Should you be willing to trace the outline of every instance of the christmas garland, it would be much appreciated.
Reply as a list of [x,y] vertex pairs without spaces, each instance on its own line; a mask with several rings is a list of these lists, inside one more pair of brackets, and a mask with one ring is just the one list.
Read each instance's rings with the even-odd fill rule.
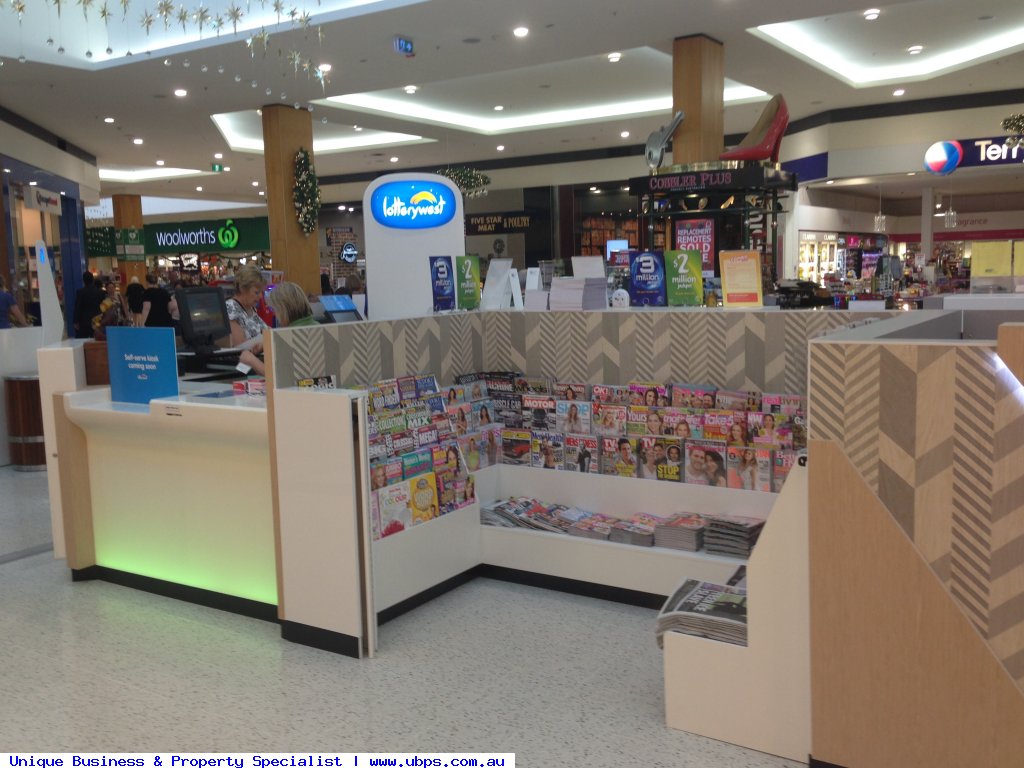
[[1002,128],[1006,133],[1010,134],[1005,142],[1011,147],[1020,146],[1024,146],[1024,114],[1013,114],[1006,118],[1002,122]]
[[443,169],[439,169],[436,173],[447,178],[458,186],[464,197],[469,198],[487,196],[487,187],[491,182],[490,177],[474,169],[466,167],[448,167]]
[[309,152],[301,147],[295,156],[295,184],[293,189],[296,214],[298,222],[306,236],[316,231],[321,198],[318,179],[312,165]]

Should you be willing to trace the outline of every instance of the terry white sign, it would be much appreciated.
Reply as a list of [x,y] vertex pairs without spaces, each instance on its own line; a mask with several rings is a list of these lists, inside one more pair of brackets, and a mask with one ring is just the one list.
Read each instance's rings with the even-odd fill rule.
[[61,205],[60,194],[37,187],[28,187],[24,193],[24,203],[27,208],[37,210],[56,215],[61,215]]

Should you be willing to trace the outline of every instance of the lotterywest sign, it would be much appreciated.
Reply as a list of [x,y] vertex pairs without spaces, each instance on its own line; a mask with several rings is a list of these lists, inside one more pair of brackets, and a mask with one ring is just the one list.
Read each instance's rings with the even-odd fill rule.
[[671,172],[629,180],[630,189],[643,195],[648,194],[713,191],[718,190],[734,190],[748,188],[778,188],[795,189],[797,180],[793,174],[779,169],[755,165],[743,167]]
[[443,184],[424,180],[402,180],[383,183],[373,191],[370,201],[373,219],[387,228],[413,230],[437,228],[446,224],[454,218],[456,210],[456,201],[453,191]]
[[225,219],[175,223],[145,224],[145,253],[152,254],[192,252],[201,253],[237,251],[241,252],[270,250],[268,221],[267,217]]
[[497,212],[466,215],[466,236],[501,234],[511,234],[527,232],[530,228],[531,222],[531,215],[523,210],[515,212]]

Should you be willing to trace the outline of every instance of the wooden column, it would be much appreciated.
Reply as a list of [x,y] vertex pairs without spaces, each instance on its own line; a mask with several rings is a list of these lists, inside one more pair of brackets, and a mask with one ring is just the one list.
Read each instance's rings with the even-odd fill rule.
[[297,283],[308,293],[320,294],[318,237],[314,234],[307,236],[298,224],[293,197],[295,156],[301,147],[312,153],[312,115],[307,110],[281,105],[263,106],[262,115],[270,243],[274,269],[283,271],[286,280]]
[[[116,195],[112,195],[113,218],[115,229],[143,228],[143,218],[140,195]],[[122,288],[122,292],[131,281],[132,277],[138,277],[141,284],[145,285],[146,265],[144,261],[127,261],[118,259],[119,270],[123,272],[125,282]]]
[[723,90],[724,86],[724,47],[720,42],[704,35],[694,35],[675,39],[673,43],[673,112],[684,111],[685,118],[673,136],[673,164],[717,161],[724,148]]

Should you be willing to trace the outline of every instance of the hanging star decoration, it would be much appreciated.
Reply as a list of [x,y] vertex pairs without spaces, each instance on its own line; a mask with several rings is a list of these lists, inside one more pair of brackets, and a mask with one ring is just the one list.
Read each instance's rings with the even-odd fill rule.
[[215,31],[218,38],[222,29],[224,25],[224,18],[219,14],[214,17],[211,26]]
[[227,11],[227,18],[232,22],[234,34],[237,34],[237,27],[239,22],[244,15],[244,12],[236,5],[233,2]]
[[322,25],[317,25],[317,32],[319,45],[323,45],[324,38],[324,34]]
[[458,186],[464,197],[473,198],[487,196],[487,187],[491,182],[490,177],[473,168],[465,167],[448,167],[437,170],[436,173],[447,178]]
[[127,18],[127,14],[132,0],[119,0],[122,8],[122,18],[123,20]]
[[1007,145],[1012,148],[1019,146],[1024,146],[1024,114],[1013,114],[1002,120],[1001,124],[1003,131],[1008,134],[1006,141]]
[[61,19],[62,4],[62,0],[52,0],[57,10],[58,18]]
[[251,36],[244,41],[250,53],[251,59],[254,59],[254,50],[255,38]]
[[177,21],[182,25],[183,33],[187,33],[187,26],[189,19],[190,14],[186,8],[183,6],[177,11]]
[[88,11],[92,4],[93,0],[79,0],[79,4],[82,6],[84,18],[88,23]]
[[260,31],[252,36],[254,40],[262,45],[264,58],[265,57],[269,47],[270,33],[263,27],[261,27]]
[[316,68],[314,72],[314,77],[321,85],[324,95],[326,95],[326,86],[329,82],[329,74],[325,72],[319,68]]
[[289,11],[288,15],[293,26],[296,22],[299,14],[297,8],[293,7]]
[[300,65],[301,67],[302,60],[301,53],[294,49],[288,52],[288,61],[293,67],[296,78]]
[[312,15],[308,12],[304,12],[299,16],[298,21],[303,30],[308,30],[312,20]]
[[99,10],[99,15],[105,26],[107,26],[109,19],[111,15],[108,4],[105,1]]
[[209,10],[205,7],[201,7],[194,13],[194,18],[198,26],[200,37],[201,39],[202,37],[204,26],[206,26],[210,21],[211,16]]
[[274,0],[273,5],[273,9],[277,16],[277,23],[280,24],[281,19],[281,15],[284,9],[283,0]]
[[156,6],[156,15],[162,19],[166,31],[169,27],[169,25],[174,9],[174,3],[170,0],[160,0]]
[[18,16],[19,26],[22,22],[23,18],[26,9],[26,5],[24,0],[12,0],[12,9]]
[[147,37],[149,36],[151,28],[155,22],[155,18],[149,11],[145,11],[141,19],[141,24],[145,30]]

